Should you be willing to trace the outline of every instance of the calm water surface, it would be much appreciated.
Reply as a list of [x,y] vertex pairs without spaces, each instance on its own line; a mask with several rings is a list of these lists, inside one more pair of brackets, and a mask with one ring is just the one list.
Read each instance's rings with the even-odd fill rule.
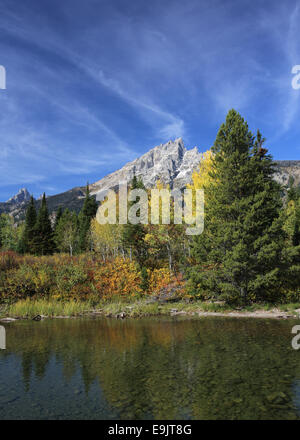
[[299,322],[274,320],[215,318],[192,320],[158,319],[125,320],[93,319],[46,320],[42,322],[17,322],[5,324],[7,335],[7,350],[0,350],[0,419],[300,419],[300,352],[291,349],[291,327]]

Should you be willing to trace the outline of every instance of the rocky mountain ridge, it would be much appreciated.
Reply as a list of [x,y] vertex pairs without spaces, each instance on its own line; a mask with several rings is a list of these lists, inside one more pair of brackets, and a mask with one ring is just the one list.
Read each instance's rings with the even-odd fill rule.
[[92,195],[100,191],[111,188],[115,188],[122,182],[126,181],[129,183],[132,179],[134,175],[141,177],[146,187],[153,187],[158,179],[172,187],[183,187],[191,181],[192,173],[201,161],[203,154],[198,151],[197,147],[187,151],[184,145],[182,138],[179,138],[174,141],[170,141],[155,147],[140,157],[128,163],[123,167],[91,185],[90,188]]
[[[196,147],[189,150],[185,148],[182,138],[179,138],[174,141],[170,141],[155,147],[133,161],[128,163],[120,169],[106,176],[100,180],[90,185],[91,194],[95,195],[99,192],[108,189],[117,189],[120,182],[130,182],[134,175],[141,177],[146,187],[153,187],[158,179],[173,187],[183,188],[186,184],[191,182],[193,170],[197,168],[203,155]],[[61,206],[77,212],[81,209],[83,203],[85,192],[85,187],[77,187],[67,191],[47,198],[50,213],[55,212]],[[14,216],[17,222],[24,219],[27,204],[30,198],[29,192],[23,187],[18,193],[6,202],[0,204],[0,213],[8,213]],[[288,185],[291,177],[293,178],[295,185],[300,185],[300,161],[277,161],[278,169],[274,178],[283,185]],[[39,207],[40,200],[35,200],[36,206]]]
[[21,188],[16,195],[10,198],[6,203],[14,205],[19,205],[28,202],[30,199],[30,195],[29,191],[25,188]]

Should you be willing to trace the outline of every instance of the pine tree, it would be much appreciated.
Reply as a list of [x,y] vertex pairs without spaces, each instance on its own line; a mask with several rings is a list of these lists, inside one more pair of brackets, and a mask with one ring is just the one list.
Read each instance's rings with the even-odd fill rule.
[[299,186],[295,186],[295,181],[294,177],[291,176],[289,179],[288,185],[288,189],[287,198],[288,202],[291,201],[295,201],[295,202],[300,199],[300,188]]
[[54,224],[53,227],[53,234],[55,246],[55,251],[59,251],[59,247],[57,247],[57,244],[55,238],[58,225],[61,218],[64,212],[62,207],[60,205],[56,213],[55,218]]
[[282,221],[279,214],[282,207],[280,195],[280,187],[274,180],[274,164],[271,157],[263,146],[265,140],[258,131],[256,138],[249,131],[246,121],[233,109],[227,114],[226,122],[221,126],[212,150],[214,154],[210,184],[204,187],[205,195],[205,226],[203,234],[194,238],[192,245],[192,254],[195,265],[188,271],[190,291],[205,296],[216,296],[231,302],[246,302],[252,300],[272,300],[276,299],[283,281],[282,275],[288,268],[282,251],[285,237],[282,227]]
[[295,200],[290,200],[282,212],[283,224],[283,229],[285,233],[285,245],[283,249],[284,257],[288,267],[286,272],[282,274],[285,289],[284,293],[286,297],[284,301],[293,302],[299,301],[300,270],[300,199]]
[[86,189],[86,195],[83,207],[79,214],[78,218],[79,224],[79,249],[82,251],[86,251],[89,247],[89,233],[90,229],[91,221],[96,215],[98,207],[96,200],[90,194],[89,188],[89,184],[87,184]]
[[54,231],[55,231],[59,222],[60,218],[62,217],[63,213],[64,212],[62,207],[60,205],[58,209],[59,210],[57,210],[55,219],[54,228],[53,227]]
[[47,255],[52,254],[55,248],[53,237],[53,233],[48,211],[45,192],[42,199],[41,206],[38,213],[35,229],[35,237],[34,244],[35,242],[34,248],[35,252],[39,255]]
[[0,217],[0,248],[2,248],[4,244],[3,236],[2,235],[2,231],[4,228],[6,224],[6,216],[3,214],[1,214]]
[[[131,258],[134,257],[141,267],[143,266],[147,256],[147,245],[145,241],[145,237],[146,233],[145,227],[140,223],[136,224],[127,223],[122,229],[122,238],[121,238],[124,248],[128,251]],[[145,190],[145,187],[141,178],[138,179],[134,174],[130,187],[131,190],[137,189],[141,189]],[[135,203],[131,201],[128,205],[129,209]],[[137,217],[139,214],[137,211]]]
[[26,212],[25,225],[24,231],[18,246],[18,251],[21,253],[35,253],[35,243],[36,231],[35,226],[36,228],[37,215],[33,196],[32,195]]

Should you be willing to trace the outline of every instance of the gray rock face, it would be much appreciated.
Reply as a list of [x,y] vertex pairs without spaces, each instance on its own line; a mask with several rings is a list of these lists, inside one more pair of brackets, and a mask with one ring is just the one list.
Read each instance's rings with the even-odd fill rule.
[[30,199],[30,194],[26,188],[21,188],[16,195],[10,198],[6,203],[9,203],[13,205],[19,205],[28,202]]
[[[196,147],[190,150],[185,149],[182,138],[179,138],[174,141],[169,141],[168,143],[157,146],[139,158],[125,165],[124,167],[96,182],[90,187],[92,195],[98,192],[109,189],[117,189],[120,182],[126,181],[129,183],[135,174],[137,177],[141,177],[144,183],[147,188],[154,186],[156,181],[160,179],[164,184],[168,184],[172,187],[184,188],[191,180],[193,171],[197,168],[203,156]],[[295,185],[300,185],[300,161],[277,161],[277,172],[274,177],[278,182],[284,185],[288,185],[290,177],[294,178]]]
[[294,183],[297,187],[298,186],[300,185],[300,161],[291,161],[285,160],[287,161],[277,161],[278,169],[278,170],[274,177],[276,181],[283,185],[288,185],[290,178],[294,178]]
[[91,185],[91,193],[94,194],[101,190],[112,188],[116,188],[120,182],[125,181],[130,182],[135,174],[137,177],[141,177],[144,183],[147,188],[154,186],[156,181],[159,179],[165,184],[170,184],[171,187],[182,187],[191,180],[193,170],[197,167],[203,155],[198,152],[197,146],[191,150],[187,150],[184,145],[181,137],[173,141],[169,141],[168,143],[157,146],[139,158],[127,164],[122,168]]

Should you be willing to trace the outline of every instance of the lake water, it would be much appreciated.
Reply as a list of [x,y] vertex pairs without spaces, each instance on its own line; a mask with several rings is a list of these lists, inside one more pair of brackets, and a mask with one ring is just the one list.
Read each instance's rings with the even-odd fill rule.
[[208,317],[200,319],[189,320],[146,318],[136,320],[94,319],[66,319],[46,320],[41,322],[23,321],[5,324],[7,336],[7,350],[0,350],[0,419],[227,419],[300,419],[300,353],[291,348],[291,328],[299,322],[291,321]]

